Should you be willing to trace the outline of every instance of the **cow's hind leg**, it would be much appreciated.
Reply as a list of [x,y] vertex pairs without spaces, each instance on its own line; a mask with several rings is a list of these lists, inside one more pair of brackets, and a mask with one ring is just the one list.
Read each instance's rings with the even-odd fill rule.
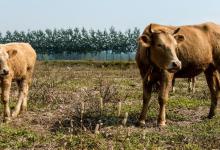
[[172,85],[171,92],[175,93],[176,89],[175,88],[175,79],[172,80]]
[[196,77],[192,77],[194,78],[188,78],[188,92],[196,93],[195,92],[195,87]]
[[192,80],[192,93],[195,93],[195,87],[196,77],[193,77]]
[[192,90],[192,78],[188,78],[188,92],[191,92]]
[[210,111],[208,117],[208,118],[212,118],[215,115],[217,106],[218,99],[220,98],[220,87],[219,76],[218,71],[213,68],[209,67],[205,72],[207,83],[209,87],[211,95],[211,104]]
[[28,82],[25,78],[24,80],[21,80],[17,81],[18,85],[19,91],[18,101],[14,111],[13,110],[12,117],[16,117],[20,112],[23,101],[26,101],[28,92],[29,84],[28,86]]

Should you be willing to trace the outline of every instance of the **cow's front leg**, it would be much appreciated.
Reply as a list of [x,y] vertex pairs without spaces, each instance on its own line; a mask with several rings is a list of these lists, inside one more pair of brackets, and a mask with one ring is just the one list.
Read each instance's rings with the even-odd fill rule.
[[2,95],[2,100],[4,108],[4,111],[3,122],[7,122],[6,123],[10,121],[11,120],[10,117],[11,116],[10,112],[9,99],[11,84],[11,79],[2,79],[2,87],[1,85],[2,89],[2,93],[1,97]]
[[169,91],[172,84],[173,74],[166,72],[168,71],[163,71],[161,80],[161,84],[159,96],[158,101],[159,99],[159,104],[160,108],[159,108],[158,125],[160,126],[164,126],[166,123],[166,116],[165,109],[168,99]]
[[139,120],[138,124],[139,126],[143,126],[145,125],[145,121],[147,113],[148,107],[150,101],[152,89],[153,83],[151,81],[147,82],[148,81],[143,81],[143,104],[142,109]]

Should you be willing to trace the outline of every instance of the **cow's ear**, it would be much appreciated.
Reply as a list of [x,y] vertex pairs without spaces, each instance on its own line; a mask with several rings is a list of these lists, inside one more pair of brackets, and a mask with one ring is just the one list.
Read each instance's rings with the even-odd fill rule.
[[150,47],[151,43],[151,41],[149,37],[150,36],[143,35],[139,37],[139,41],[141,44],[143,46],[147,48]]
[[152,30],[152,26],[154,25],[150,24],[149,29],[149,33],[151,34],[155,32],[153,28]]
[[13,49],[8,50],[7,52],[9,56],[9,58],[10,58],[14,57],[17,53],[17,50]]
[[178,28],[174,30],[172,34],[174,35],[175,34],[179,32],[180,30],[180,28]]
[[177,43],[179,43],[185,40],[185,36],[180,34],[176,35],[174,35],[175,40],[176,38]]

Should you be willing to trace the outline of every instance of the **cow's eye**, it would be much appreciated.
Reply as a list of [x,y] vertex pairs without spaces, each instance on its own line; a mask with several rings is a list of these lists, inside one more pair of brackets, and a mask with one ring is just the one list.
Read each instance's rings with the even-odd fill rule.
[[157,44],[158,47],[163,48],[163,45],[161,44]]

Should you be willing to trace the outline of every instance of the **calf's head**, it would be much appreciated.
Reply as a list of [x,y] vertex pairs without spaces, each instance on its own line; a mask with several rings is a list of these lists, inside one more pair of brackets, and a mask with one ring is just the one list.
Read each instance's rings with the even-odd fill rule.
[[180,70],[182,66],[180,61],[177,56],[176,51],[178,43],[182,42],[185,39],[183,35],[177,34],[176,34],[180,29],[181,28],[177,28],[176,30],[169,31],[157,30],[153,30],[151,26],[150,24],[149,31],[150,35],[142,35],[139,39],[140,43],[142,43],[142,45],[148,49],[145,49],[151,52],[147,52],[150,54],[150,60],[158,67],[162,69],[167,70],[170,72],[174,73],[179,70]]
[[16,55],[17,53],[17,51],[13,49],[7,50],[4,48],[0,48],[0,76],[4,76],[8,75],[10,70],[9,69],[9,64],[8,66],[9,60],[10,59]]

